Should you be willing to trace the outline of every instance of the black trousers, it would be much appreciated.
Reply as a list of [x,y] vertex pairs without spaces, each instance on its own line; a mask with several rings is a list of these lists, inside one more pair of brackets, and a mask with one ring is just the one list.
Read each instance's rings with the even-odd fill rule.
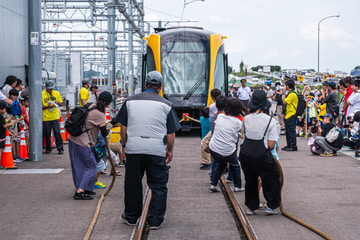
[[297,117],[298,116],[294,115],[289,118],[284,120],[285,124],[286,138],[287,145],[285,146],[293,148],[297,148],[296,137],[296,123]]
[[58,151],[63,150],[63,142],[60,131],[60,127],[59,120],[54,120],[52,121],[43,121],[43,136],[45,139],[46,149],[47,151],[51,151],[51,130],[53,130],[56,146],[56,147]]
[[279,207],[281,199],[280,192],[280,174],[277,166],[275,162],[273,164],[265,163],[260,164],[257,166],[247,164],[241,161],[241,166],[245,176],[245,205],[249,207],[250,209],[255,210],[259,208],[259,204],[260,202],[259,198],[258,185],[258,177],[260,177],[262,181],[263,194],[267,202],[268,207],[274,209]]
[[166,209],[167,193],[167,184],[169,175],[169,171],[167,166],[165,157],[143,154],[126,154],[127,162],[126,160],[125,183],[125,209],[124,214],[126,219],[131,223],[135,223],[141,214],[143,205],[143,198],[142,179],[146,170],[147,182],[152,194],[147,220],[151,226],[159,226],[163,222]]
[[247,108],[248,108],[248,106],[249,100],[240,100],[243,105]]

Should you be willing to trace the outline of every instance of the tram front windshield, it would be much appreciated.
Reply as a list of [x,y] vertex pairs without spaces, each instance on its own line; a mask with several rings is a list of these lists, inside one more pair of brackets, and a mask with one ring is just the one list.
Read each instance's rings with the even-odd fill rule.
[[186,42],[170,41],[162,44],[162,71],[164,78],[164,82],[163,86],[164,94],[187,94],[191,89],[194,90],[194,94],[206,95],[206,78],[208,78],[206,71],[206,62],[208,58],[205,45],[203,42]]

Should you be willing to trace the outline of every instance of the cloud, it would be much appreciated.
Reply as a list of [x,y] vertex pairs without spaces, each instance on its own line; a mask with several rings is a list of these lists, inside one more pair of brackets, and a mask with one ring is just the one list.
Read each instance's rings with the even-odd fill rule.
[[278,49],[274,49],[270,51],[269,51],[264,54],[262,58],[264,62],[276,62],[279,57],[279,53]]
[[213,23],[224,23],[228,24],[229,23],[233,23],[233,18],[231,17],[226,16],[217,14],[216,14],[209,16],[209,21]]

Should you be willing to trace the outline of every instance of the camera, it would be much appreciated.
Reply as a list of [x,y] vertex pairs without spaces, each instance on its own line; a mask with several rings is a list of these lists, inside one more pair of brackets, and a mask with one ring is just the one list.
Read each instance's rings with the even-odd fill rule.
[[318,128],[317,125],[315,125],[311,127],[311,133],[315,133],[314,134],[318,132]]

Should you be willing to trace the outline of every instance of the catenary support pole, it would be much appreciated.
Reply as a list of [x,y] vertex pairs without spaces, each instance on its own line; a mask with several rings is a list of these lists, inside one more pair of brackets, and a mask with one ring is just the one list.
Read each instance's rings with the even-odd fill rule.
[[[129,40],[129,44],[128,69],[128,80],[129,92],[129,96],[132,96],[134,93],[134,86],[133,67],[133,27],[132,23],[128,23]],[[128,10],[130,14],[130,18],[132,19],[132,0],[129,0]]]
[[29,69],[28,73],[29,81],[29,88],[30,116],[30,159],[33,161],[42,161],[42,145],[43,141],[42,132],[43,134],[42,127],[42,69],[41,46],[41,0],[28,0],[28,23],[29,45]]

